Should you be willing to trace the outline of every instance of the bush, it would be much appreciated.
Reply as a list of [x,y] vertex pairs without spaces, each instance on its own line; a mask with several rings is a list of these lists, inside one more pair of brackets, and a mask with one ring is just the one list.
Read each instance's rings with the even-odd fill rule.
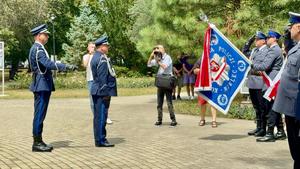
[[130,70],[126,67],[118,66],[114,66],[114,67],[117,77],[135,77],[135,78],[139,77],[143,77],[143,74],[139,73],[141,72]]
[[120,77],[122,78],[117,78],[117,83],[119,88],[143,88],[154,87],[154,78],[152,77],[144,77],[136,78],[132,78]]
[[255,115],[252,107],[247,105],[245,105],[238,103],[232,103],[231,107],[230,108],[228,113],[228,117],[231,118],[240,119],[253,120],[255,119]]
[[[62,73],[58,73],[56,79],[54,80],[55,86],[55,88],[60,89],[74,89],[87,88],[87,84],[86,80],[85,71],[81,71],[83,72]],[[140,74],[134,73],[133,73],[132,77],[128,78],[129,77],[123,77],[117,78],[117,84],[118,88],[141,88],[154,87],[154,78],[150,77],[136,77],[141,75]],[[32,80],[31,74],[29,73],[24,72],[20,73],[16,76],[15,81],[8,83],[8,88],[11,89],[28,89],[30,84]]]

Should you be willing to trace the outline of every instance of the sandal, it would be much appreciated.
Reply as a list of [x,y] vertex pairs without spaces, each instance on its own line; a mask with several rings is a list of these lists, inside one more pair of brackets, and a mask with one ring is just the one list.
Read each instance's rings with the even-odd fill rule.
[[213,128],[219,127],[218,126],[216,121],[212,121],[211,125],[212,127]]
[[205,120],[200,120],[199,125],[200,126],[204,126],[205,124]]

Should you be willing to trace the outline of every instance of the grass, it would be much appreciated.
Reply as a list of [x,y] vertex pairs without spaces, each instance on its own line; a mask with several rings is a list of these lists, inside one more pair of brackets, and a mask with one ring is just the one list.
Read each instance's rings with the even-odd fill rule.
[[[88,97],[88,90],[86,89],[57,89],[56,91],[52,93],[52,98],[83,98]],[[131,96],[146,95],[155,94],[156,92],[156,88],[154,87],[151,87],[147,88],[118,88],[118,92],[119,96]],[[5,97],[0,97],[0,99],[26,99],[33,98],[33,94],[27,89],[16,89],[14,90],[5,90]]]
[[[200,116],[200,106],[198,104],[198,100],[196,99],[192,100],[188,100],[174,101],[174,108],[176,112],[176,113],[183,114],[198,116]],[[217,117],[225,117],[227,116],[218,111],[217,113]],[[211,108],[208,108],[206,114],[206,116],[211,116],[210,109]]]

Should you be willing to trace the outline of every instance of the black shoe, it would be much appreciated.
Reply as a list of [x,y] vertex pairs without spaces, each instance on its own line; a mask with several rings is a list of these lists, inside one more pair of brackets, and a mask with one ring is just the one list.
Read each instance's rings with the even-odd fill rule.
[[253,130],[248,132],[248,135],[254,135],[261,129],[257,128]]
[[267,133],[264,137],[256,139],[257,142],[275,142],[276,139],[275,138],[273,133]]
[[162,122],[160,121],[156,121],[158,122],[155,122],[156,127],[157,126],[162,125]]
[[43,142],[42,136],[33,136],[34,140],[32,147],[32,151],[35,152],[51,152],[53,150],[53,146],[51,145],[47,145],[47,144]]
[[176,100],[175,94],[173,97],[172,95],[172,100]]
[[182,100],[180,96],[181,95],[177,95],[177,100]]
[[260,130],[253,135],[256,137],[262,137],[266,135],[266,131],[262,129]]
[[107,140],[105,143],[101,144],[95,144],[96,147],[113,147],[116,145],[109,143]]
[[177,124],[177,122],[176,121],[172,121],[170,124],[170,126],[176,126]]
[[37,143],[34,143],[32,146],[32,151],[35,152],[50,152],[54,149],[53,148],[52,146],[49,146],[41,142]]
[[286,135],[284,131],[278,131],[275,136],[275,139],[278,140],[285,140],[287,136]]

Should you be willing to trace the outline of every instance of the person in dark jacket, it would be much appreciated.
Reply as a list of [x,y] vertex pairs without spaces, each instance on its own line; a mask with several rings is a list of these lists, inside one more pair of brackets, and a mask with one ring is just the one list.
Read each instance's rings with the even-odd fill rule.
[[51,61],[47,52],[44,46],[47,42],[49,37],[49,32],[47,29],[47,25],[43,24],[31,30],[33,36],[35,41],[30,50],[29,57],[29,62],[33,77],[33,80],[30,86],[30,90],[34,93],[34,108],[33,131],[33,135],[34,141],[32,147],[32,152],[50,152],[53,150],[53,146],[45,144],[42,139],[43,126],[43,122],[46,116],[49,102],[52,91],[55,91],[52,74],[52,70],[66,71],[67,70],[74,70],[78,67],[73,65],[68,65],[57,63]]
[[94,118],[93,122],[95,145],[97,147],[114,147],[114,144],[109,143],[106,137],[106,125],[108,109],[110,104],[111,96],[117,96],[117,86],[115,74],[114,70],[111,65],[109,59],[107,58],[107,54],[109,49],[108,36],[102,36],[95,42],[96,50],[91,61],[91,68],[93,76],[93,81],[91,89],[91,94],[93,99],[94,105]]

